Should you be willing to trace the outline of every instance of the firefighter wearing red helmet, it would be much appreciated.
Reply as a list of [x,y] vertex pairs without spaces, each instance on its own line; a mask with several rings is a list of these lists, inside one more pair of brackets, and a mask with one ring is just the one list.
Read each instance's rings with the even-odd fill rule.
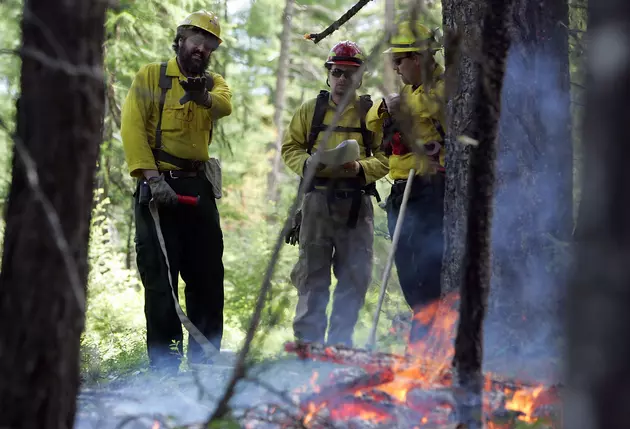
[[[386,156],[380,148],[381,131],[370,132],[365,125],[365,116],[372,103],[369,96],[356,96],[356,89],[361,83],[360,67],[366,58],[359,46],[351,41],[343,41],[333,46],[325,62],[329,91],[323,89],[317,97],[303,103],[295,113],[283,137],[282,156],[286,165],[302,178],[308,166],[315,163],[316,177],[306,190],[301,209],[287,241],[293,244],[299,241],[299,257],[290,277],[299,294],[293,326],[294,334],[297,340],[335,344],[352,345],[352,335],[371,280],[373,245],[373,209],[371,195],[378,197],[374,183],[388,173]],[[342,111],[339,120],[324,147],[323,136],[327,126],[331,124],[337,108],[345,95],[349,95],[351,101]],[[326,313],[330,294],[331,267],[337,278],[329,324]]]
[[326,63],[326,67],[330,67],[333,65],[344,65],[358,67],[364,62],[365,58],[360,48],[355,42],[349,41],[343,41],[334,45],[330,51]]

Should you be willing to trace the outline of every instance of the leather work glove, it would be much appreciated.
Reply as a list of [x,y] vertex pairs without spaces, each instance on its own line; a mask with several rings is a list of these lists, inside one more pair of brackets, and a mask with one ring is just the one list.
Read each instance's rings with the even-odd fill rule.
[[206,88],[206,76],[200,76],[202,77],[187,78],[187,80],[179,81],[180,84],[185,91],[185,94],[179,101],[182,105],[189,101],[192,101],[200,105],[209,106],[210,96]]
[[173,205],[177,204],[178,200],[177,195],[170,185],[166,182],[163,173],[159,176],[155,176],[148,179],[148,183],[150,187],[153,200],[159,205]]

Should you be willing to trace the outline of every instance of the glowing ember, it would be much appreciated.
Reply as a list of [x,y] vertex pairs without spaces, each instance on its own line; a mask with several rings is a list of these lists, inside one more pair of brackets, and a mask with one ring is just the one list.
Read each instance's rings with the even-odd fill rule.
[[377,423],[383,423],[391,420],[391,415],[385,411],[374,405],[357,402],[346,402],[337,405],[331,410],[330,414],[332,419],[340,421],[345,421],[357,418],[361,420]]
[[536,399],[544,389],[543,385],[532,389],[524,389],[516,391],[511,399],[506,402],[505,408],[508,410],[519,411],[525,415],[520,418],[528,422],[533,422],[532,415],[534,408]]

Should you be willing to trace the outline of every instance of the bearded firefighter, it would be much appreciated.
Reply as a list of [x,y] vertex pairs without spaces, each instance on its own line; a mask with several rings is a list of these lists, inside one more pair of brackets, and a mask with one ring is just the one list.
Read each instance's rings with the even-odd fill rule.
[[[122,109],[122,140],[130,174],[139,180],[135,195],[135,213],[137,264],[145,292],[145,308],[148,352],[151,368],[177,370],[182,352],[182,328],[172,294],[177,294],[178,275],[186,282],[185,296],[188,315],[193,325],[218,349],[222,340],[224,295],[223,239],[213,187],[203,172],[203,166],[209,160],[208,147],[212,140],[213,121],[231,114],[231,92],[222,75],[207,71],[211,55],[222,42],[220,25],[216,14],[201,10],[187,16],[177,28],[173,46],[176,55],[167,62],[144,65],[136,74]],[[187,355],[190,363],[205,363],[205,357],[199,343],[190,335]],[[158,208],[160,222],[154,222],[148,206],[141,202],[144,186],[150,189],[151,198]],[[177,205],[178,195],[199,196],[198,205],[194,207]],[[166,252],[161,251],[159,235],[163,235]],[[157,235],[156,224],[161,226],[161,233]],[[167,269],[165,255],[171,271]]]
[[[351,41],[343,41],[333,46],[325,62],[329,91],[321,91],[317,98],[307,101],[299,107],[283,137],[282,156],[287,166],[302,178],[308,166],[315,162],[316,176],[311,186],[306,189],[301,211],[302,217],[299,229],[299,258],[291,274],[291,279],[299,294],[293,325],[294,334],[297,340],[325,343],[351,345],[354,328],[370,282],[372,273],[374,216],[371,195],[377,196],[375,182],[387,174],[387,159],[380,147],[381,130],[369,131],[365,123],[365,117],[372,103],[369,96],[357,96],[352,80],[360,84],[362,77],[361,66],[365,58],[359,46]],[[355,140],[358,145],[357,156],[338,165],[319,164],[317,154],[337,147],[341,142]],[[332,123],[337,107],[348,92],[351,101],[345,108],[325,147],[322,145],[325,128]],[[331,266],[338,281],[333,295],[332,313],[328,324],[326,311],[330,296]]]
[[415,315],[410,334],[410,342],[418,341],[429,331],[431,315],[423,314],[430,303],[440,298],[443,243],[444,156],[444,128],[445,114],[443,100],[444,93],[443,68],[435,61],[434,54],[439,50],[432,31],[422,24],[416,24],[413,32],[409,22],[403,22],[398,26],[398,30],[385,53],[389,55],[394,69],[401,78],[403,85],[399,93],[391,94],[372,107],[367,116],[368,127],[374,131],[383,130],[384,134],[383,147],[389,157],[389,174],[394,183],[386,203],[389,233],[393,236],[410,172],[413,168],[410,194],[395,255],[395,262],[401,287],[405,298]]

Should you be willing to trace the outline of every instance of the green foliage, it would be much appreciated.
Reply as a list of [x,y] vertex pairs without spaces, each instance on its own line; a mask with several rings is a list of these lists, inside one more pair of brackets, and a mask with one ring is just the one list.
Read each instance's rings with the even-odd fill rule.
[[15,51],[20,45],[20,28],[22,1],[14,0],[8,0],[0,3],[0,135],[0,170],[8,173],[0,174],[0,202],[4,203],[7,196],[11,178],[12,143],[11,134],[14,128],[15,104],[19,90],[19,69],[22,63]]
[[229,417],[213,421],[208,424],[207,429],[237,429],[241,428],[241,424],[235,419]]
[[118,252],[110,236],[111,221],[107,215],[111,202],[106,198],[98,203],[94,209],[91,227],[89,255],[90,267],[88,282],[88,300],[85,331],[82,337],[82,368],[86,378],[95,381],[109,374],[124,372],[134,369],[144,361],[144,341],[142,337],[144,329],[143,299],[140,284],[136,272],[125,267],[125,255]]
[[[222,160],[225,197],[218,202],[224,234],[225,286],[226,290],[224,347],[235,350],[241,346],[280,229],[297,188],[296,176],[287,170],[281,185],[281,200],[276,206],[266,201],[266,188],[276,131],[273,123],[275,90],[283,0],[259,0],[255,2],[204,2],[189,0],[151,0],[140,2],[123,0],[107,12],[105,58],[107,93],[107,109],[96,182],[95,204],[90,240],[87,321],[82,340],[82,361],[84,378],[94,382],[117,373],[125,373],[145,364],[143,292],[135,266],[135,257],[132,195],[136,183],[128,176],[120,134],[120,109],[137,70],[146,63],[165,60],[174,55],[171,47],[177,24],[188,12],[203,8],[214,10],[221,16],[223,45],[212,57],[211,68],[223,74],[233,91],[233,114],[218,122],[210,152]],[[292,25],[287,103],[283,118],[285,125],[300,104],[326,86],[323,63],[331,45],[345,39],[357,40],[368,53],[381,35],[383,6],[376,2],[369,4],[354,18],[328,38],[316,45],[304,39],[303,34],[320,31],[344,13],[349,4],[344,0],[296,2]],[[297,248],[283,243],[255,342],[254,359],[261,359],[282,353],[282,342],[292,339],[291,323],[297,294],[288,277],[297,257]],[[0,116],[11,132],[14,125],[15,101],[19,93],[19,57],[3,52],[5,61],[0,62],[0,93],[7,96],[0,98]],[[357,328],[358,345],[366,341],[378,294],[378,289],[389,243],[382,232],[376,240],[374,286],[370,291]],[[0,4],[0,41],[4,50],[16,49],[20,42],[19,29],[22,1],[9,0]],[[0,164],[7,167],[0,176],[0,199],[6,194],[10,177],[10,159],[12,147],[8,132],[0,130]],[[393,274],[383,311],[389,316],[406,309]],[[366,78],[360,91],[378,95],[377,85],[381,71],[378,65]],[[376,209],[376,231],[386,231],[384,211]],[[378,333],[393,343],[383,319]],[[382,195],[387,195],[386,183],[379,183]]]
[[[213,55],[210,68],[224,75],[233,92],[233,114],[217,123],[209,153],[222,159],[225,196],[218,203],[224,235],[225,286],[226,290],[224,348],[235,350],[241,345],[280,230],[297,189],[296,175],[285,170],[280,186],[281,200],[275,205],[266,200],[267,181],[276,133],[273,122],[275,90],[284,0],[231,1],[159,0],[138,1],[120,0],[107,14],[104,64],[106,69],[107,107],[97,177],[89,256],[90,267],[86,329],[82,338],[82,366],[85,379],[94,382],[116,374],[126,373],[146,364],[143,292],[135,266],[135,258],[132,196],[136,183],[128,174],[120,134],[120,110],[137,70],[146,63],[166,60],[174,55],[171,47],[177,24],[188,12],[204,8],[217,12],[221,18],[223,44]],[[308,0],[296,2],[292,23],[286,106],[281,118],[286,125],[296,108],[326,86],[326,74],[323,64],[330,48],[336,42],[348,39],[356,41],[369,53],[382,36],[384,2],[371,2],[343,27],[318,44],[304,39],[304,34],[322,31],[355,3],[344,0]],[[297,294],[288,277],[297,258],[297,248],[282,243],[280,258],[272,277],[272,291],[267,297],[252,357],[260,359],[281,354],[283,342],[292,339],[291,323]],[[0,65],[0,116],[11,132],[14,126],[15,102],[19,94],[20,59],[8,51],[19,47],[22,0],[6,0],[0,4],[0,40],[3,58]],[[375,244],[374,279],[357,327],[356,344],[364,345],[370,328],[389,247],[385,215],[381,209],[375,207]],[[379,327],[379,344],[392,349],[400,348],[402,341],[389,335],[390,321],[396,314],[409,312],[400,292],[394,270],[391,277]],[[10,177],[11,141],[7,132],[0,130],[0,165],[5,166],[0,177],[0,199],[5,197]],[[359,93],[370,93],[376,100],[381,94],[380,84],[385,64],[379,53],[379,60],[365,78]],[[436,5],[424,19],[428,23],[440,23],[440,8]],[[388,195],[387,182],[378,183],[382,197]]]

